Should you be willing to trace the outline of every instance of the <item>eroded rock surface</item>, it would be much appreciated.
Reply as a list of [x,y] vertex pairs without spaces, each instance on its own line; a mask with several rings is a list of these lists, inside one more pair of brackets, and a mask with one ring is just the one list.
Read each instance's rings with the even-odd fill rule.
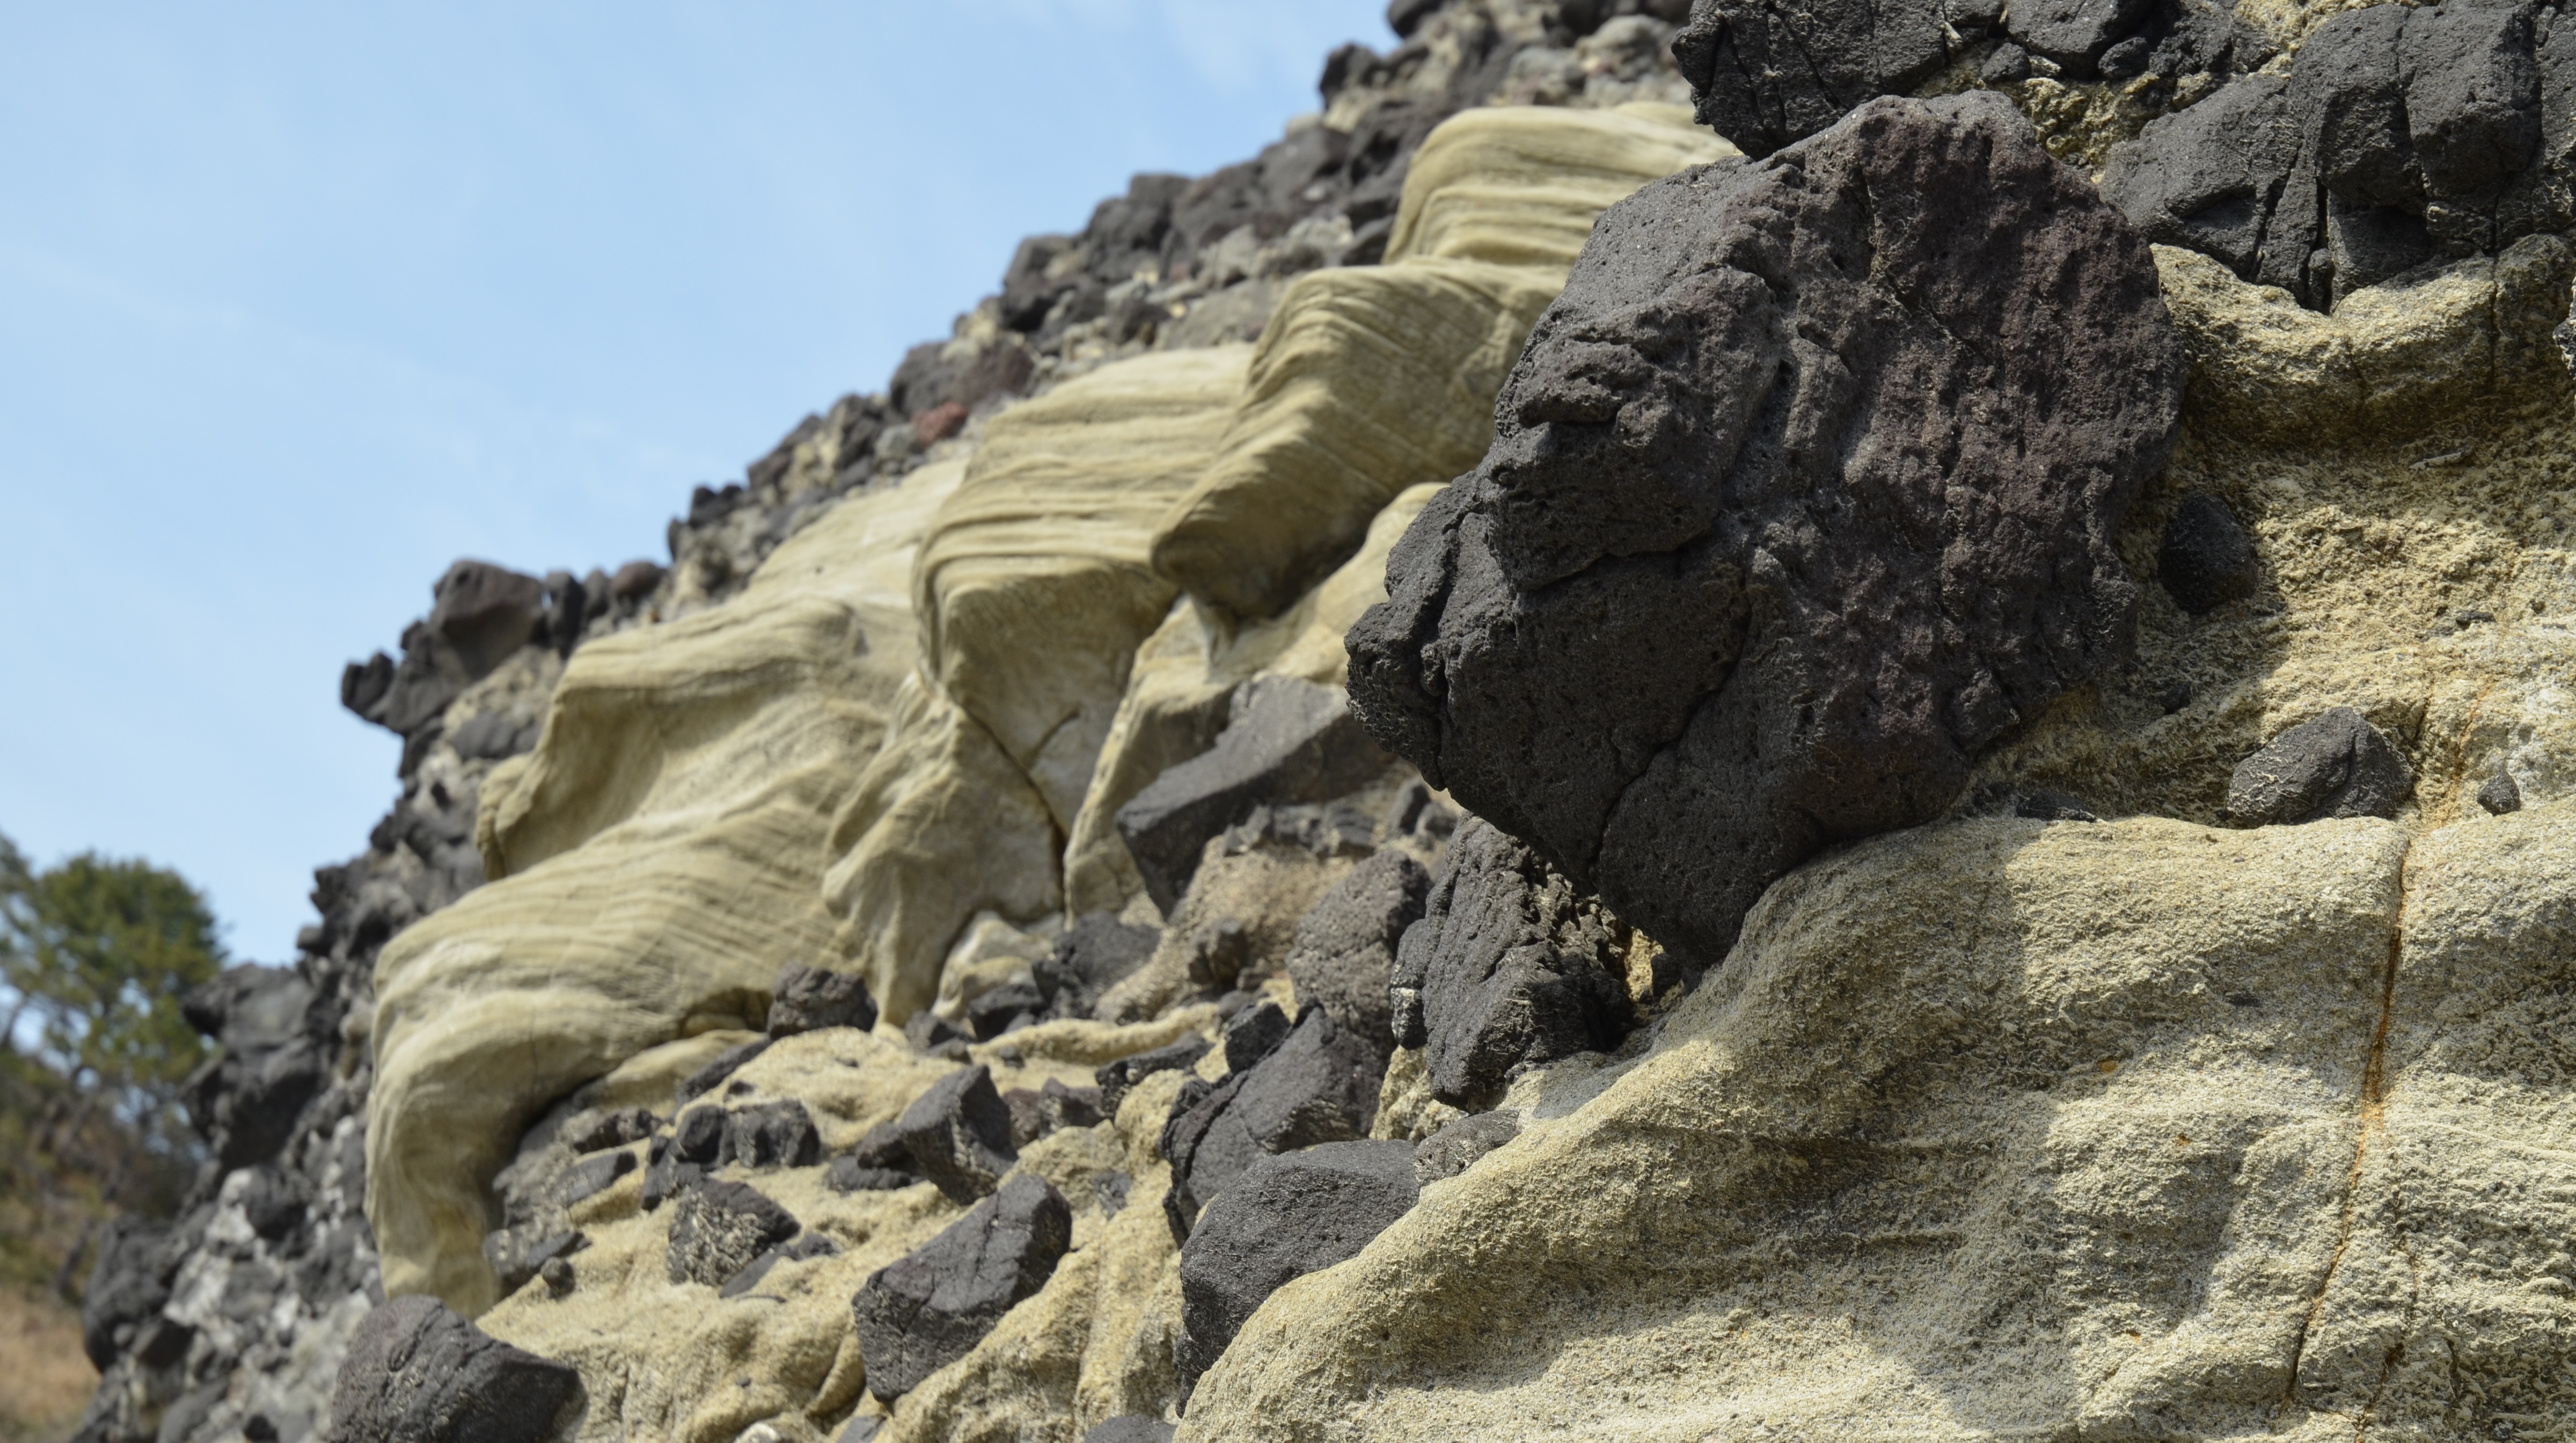
[[859,1346],[866,1360],[869,1390],[880,1399],[895,1399],[973,1347],[1011,1306],[1038,1290],[1052,1274],[1070,1242],[1071,1222],[1067,1201],[1042,1178],[1021,1173],[914,1254],[870,1277],[854,1301]]
[[351,1340],[334,1399],[330,1443],[534,1443],[552,1433],[558,1410],[580,1389],[574,1369],[495,1340],[436,1300],[416,1295],[393,1300],[369,1315]]
[[1652,185],[1608,213],[1498,402],[1496,444],[1481,467],[1428,506],[1389,561],[1390,598],[1351,633],[1353,703],[1377,739],[1677,952],[1713,963],[1760,890],[1825,843],[1925,820],[1948,805],[1987,743],[2127,652],[2136,590],[2110,540],[2141,483],[2160,469],[2174,438],[2185,368],[2144,243],[1998,99],[1974,95],[1933,102],[1884,100],[1762,164],[1712,166]]
[[1329,1143],[1255,1161],[1207,1211],[1181,1251],[1184,1332],[1178,1361],[1185,1384],[1195,1384],[1262,1302],[1282,1284],[1349,1258],[1414,1205],[1418,1195],[1412,1144],[1378,1140]]

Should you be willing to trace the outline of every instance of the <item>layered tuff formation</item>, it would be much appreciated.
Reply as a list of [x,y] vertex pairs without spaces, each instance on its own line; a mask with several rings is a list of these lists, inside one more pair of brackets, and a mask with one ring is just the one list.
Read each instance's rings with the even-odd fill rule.
[[905,361],[884,396],[845,397],[672,526],[670,564],[536,578],[462,562],[394,658],[352,666],[343,699],[405,737],[403,799],[357,862],[325,871],[296,969],[237,971],[189,1007],[226,1050],[193,1091],[217,1159],[176,1228],[121,1231],[90,1291],[94,1439],[909,1439],[2550,1437],[2573,1415],[2567,992],[2576,982],[2576,559],[2568,548],[2569,298],[2553,6],[1896,5],[1404,2],[1393,50],[1332,56],[1321,111],[1254,161],[1198,180],[1142,176],[1078,233],[1025,242],[996,296]]

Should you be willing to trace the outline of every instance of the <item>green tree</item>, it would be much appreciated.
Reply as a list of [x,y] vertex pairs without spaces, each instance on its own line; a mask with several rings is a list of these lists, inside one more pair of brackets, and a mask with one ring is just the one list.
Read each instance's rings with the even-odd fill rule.
[[6,1046],[17,1050],[26,1022],[34,1023],[34,1059],[65,1079],[82,1099],[72,1130],[101,1102],[157,1150],[186,1147],[177,1107],[179,1086],[205,1056],[204,1044],[180,1013],[187,992],[217,975],[225,961],[214,918],[202,894],[176,873],[138,860],[117,860],[86,852],[40,872],[30,868],[15,847],[0,837],[0,982],[9,989]]

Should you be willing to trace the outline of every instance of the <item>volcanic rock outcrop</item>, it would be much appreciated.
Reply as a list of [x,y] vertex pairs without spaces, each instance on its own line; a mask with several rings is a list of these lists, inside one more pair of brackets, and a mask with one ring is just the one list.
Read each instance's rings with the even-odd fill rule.
[[[1703,6],[1675,61],[1672,0],[1404,0],[1393,50],[1337,52],[1312,116],[1253,161],[1198,180],[1144,175],[1075,233],[1024,244],[1000,289],[871,395],[836,401],[671,525],[669,562],[534,577],[469,562],[440,584],[405,653],[352,668],[350,705],[403,733],[403,796],[359,860],[322,872],[298,967],[237,971],[187,1009],[226,1049],[189,1091],[214,1159],[179,1220],[106,1238],[84,1333],[106,1374],[83,1443],[305,1443],[341,1432],[453,1433],[495,1359],[562,1393],[511,1420],[570,1443],[1030,1439],[2537,1437],[2570,1413],[2569,956],[2576,671],[2576,392],[2559,349],[2576,257],[2551,222],[2374,281],[2334,255],[2335,183],[2417,175],[2432,210],[2463,204],[2446,137],[2515,134],[2525,29],[2551,134],[2551,8],[2335,20],[2321,5]],[[2091,190],[2231,165],[2241,100],[2270,86],[2360,168],[2324,184],[2306,291],[2257,286],[2221,246]],[[383,1341],[429,1336],[457,1366],[397,1378]],[[2318,58],[2393,25],[2392,71]],[[1688,124],[1680,63],[1747,151]],[[2503,130],[2346,124],[2396,105]]]
[[1928,820],[1948,806],[1987,744],[2127,652],[2135,590],[2111,543],[2143,480],[2160,471],[2174,441],[2185,368],[2144,243],[1998,96],[1877,102],[1766,162],[1714,166],[1653,185],[1608,213],[1499,398],[1495,444],[1477,471],[1433,501],[1391,557],[1390,599],[1351,633],[1353,702],[1377,739],[1677,952],[1713,964],[1762,890],[1826,843]]

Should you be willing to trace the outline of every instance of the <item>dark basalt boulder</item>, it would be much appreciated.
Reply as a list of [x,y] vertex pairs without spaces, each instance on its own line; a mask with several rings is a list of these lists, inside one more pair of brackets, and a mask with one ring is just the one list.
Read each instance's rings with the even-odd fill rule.
[[863,979],[854,973],[837,972],[792,963],[781,971],[774,987],[765,1030],[772,1039],[833,1027],[873,1028],[879,1011]]
[[1387,1048],[1394,1046],[1388,990],[1397,950],[1406,929],[1422,916],[1431,882],[1428,872],[1408,854],[1391,848],[1366,858],[1321,898],[1298,924],[1286,967],[1301,1003],[1310,1002],[1331,1014],[1340,1025]]
[[267,1163],[285,1146],[307,1106],[330,1082],[331,1037],[319,1034],[315,989],[290,968],[235,967],[194,991],[182,1003],[182,1014],[191,1026],[222,1046],[221,1053],[200,1066],[183,1084],[182,1095],[194,1126],[208,1139],[225,1170]]
[[1157,1072],[1194,1067],[1210,1049],[1210,1045],[1202,1036],[1190,1035],[1162,1047],[1103,1064],[1095,1069],[1094,1078],[1100,1090],[1100,1109],[1105,1116],[1114,1118],[1129,1089]]
[[2158,581],[2185,612],[2201,616],[2229,602],[2252,597],[2260,587],[2261,571],[2255,541],[2224,502],[2213,496],[2195,494],[2182,500],[2166,528],[2158,555]]
[[1170,768],[1117,811],[1115,821],[1152,899],[1168,914],[1188,887],[1208,841],[1253,816],[1260,807],[1326,802],[1360,789],[1385,771],[1391,762],[1353,718],[1343,697],[1333,689],[1292,677],[1269,677],[1246,684],[1233,697],[1229,723],[1209,752]]
[[820,1160],[821,1137],[804,1104],[796,1099],[781,1099],[737,1110],[728,1115],[720,1162],[737,1164],[757,1169],[809,1166]]
[[532,1443],[553,1433],[556,1416],[581,1386],[574,1368],[501,1343],[432,1297],[413,1295],[393,1299],[366,1316],[353,1336],[333,1394],[329,1443]]
[[1078,919],[1048,956],[1032,963],[1033,984],[1040,994],[1048,1017],[1090,1017],[1098,997],[1149,960],[1159,940],[1159,928],[1123,924],[1114,913],[1095,912]]
[[993,1086],[988,1067],[979,1064],[948,1075],[924,1091],[895,1122],[895,1134],[918,1171],[953,1201],[967,1203],[991,1193],[1016,1160],[1010,1109]]
[[2111,542],[2142,482],[2165,465],[2176,431],[2185,364],[2146,245],[2080,174],[2052,159],[2000,95],[1975,93],[1931,101],[1882,99],[1763,163],[1716,163],[1650,185],[1606,213],[1498,399],[1495,443],[1478,469],[1433,499],[1389,557],[1389,596],[1349,633],[1351,702],[1373,737],[1687,962],[1722,959],[1746,911],[1771,882],[1827,844],[1924,822],[1948,807],[1991,742],[2130,650],[2137,593]]
[[1502,1087],[1513,1067],[1616,1048],[1635,1022],[1624,969],[1631,931],[1528,848],[1478,818],[1461,828],[1419,923],[1407,931],[1392,977],[1394,1041],[1423,1048],[1433,1095],[1455,1105],[1476,1106]]
[[2392,817],[2414,787],[2413,772],[2395,746],[2354,708],[2337,707],[2285,731],[2234,769],[2228,796],[2228,816],[2238,826],[2288,825],[2329,818]]
[[666,1249],[666,1270],[669,1281],[719,1286],[750,1265],[764,1253],[796,1236],[802,1225],[786,1209],[753,1188],[738,1182],[713,1182],[681,1193],[676,1202]]
[[1284,1041],[1253,1066],[1201,1092],[1183,1091],[1159,1144],[1171,1165],[1172,1181],[1165,1198],[1165,1212],[1176,1239],[1188,1238],[1205,1206],[1220,1195],[1260,1157],[1325,1143],[1364,1138],[1376,1116],[1384,1057],[1372,1042],[1338,1025],[1328,1013],[1310,1007]]
[[108,1222],[82,1301],[81,1320],[84,1350],[94,1365],[104,1371],[153,1319],[157,1319],[168,1300],[178,1259],[171,1254],[171,1228],[133,1215],[121,1215]]
[[2429,261],[2499,253],[2524,235],[2565,230],[2576,217],[2576,32],[2551,9],[2509,0],[2453,0],[2440,6],[2379,5],[2336,15],[2315,28],[2282,75],[2247,75],[2184,111],[2152,121],[2137,139],[2114,149],[2103,177],[2103,191],[2151,240],[2207,253],[2246,280],[2284,288],[2312,309],[2329,310],[2352,292]]
[[[1879,5],[1863,0],[1794,4],[1781,0],[1702,0],[1672,46],[1683,76],[1693,87],[1696,118],[1757,159],[1833,125],[1853,108],[1879,96],[1911,92],[1948,64],[1954,33],[1962,44],[1982,38],[2000,5],[1969,3],[1948,7],[1940,0]],[[1956,7],[1969,28],[1959,31],[1943,11]]]
[[1412,1145],[1399,1140],[1337,1142],[1253,1162],[1224,1196],[1212,1203],[1182,1249],[1183,1332],[1175,1351],[1185,1397],[1269,1294],[1293,1279],[1346,1260],[1412,1208],[1419,1196]]
[[1070,1245],[1071,1207],[1052,1185],[1032,1174],[1020,1173],[921,1248],[869,1277],[852,1302],[868,1390],[881,1400],[892,1401],[975,1347],[1011,1307],[1041,1289]]

